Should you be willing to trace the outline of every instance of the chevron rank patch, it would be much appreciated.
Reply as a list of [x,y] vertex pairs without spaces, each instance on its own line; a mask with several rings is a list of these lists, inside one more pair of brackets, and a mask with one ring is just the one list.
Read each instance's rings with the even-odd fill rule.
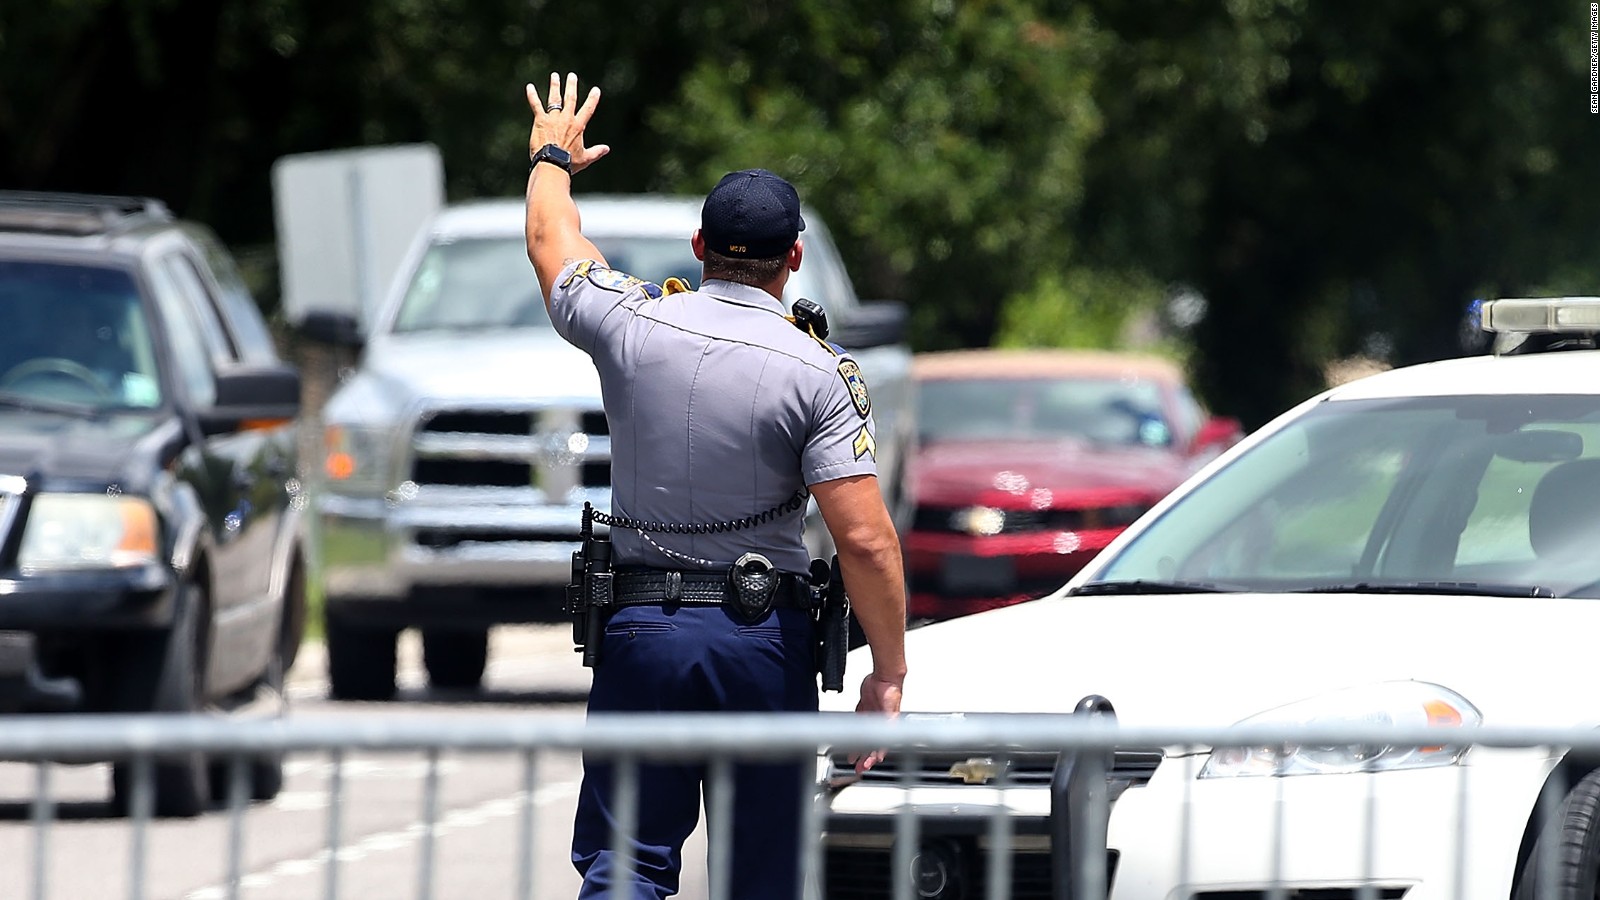
[[866,425],[862,425],[853,442],[852,448],[856,459],[860,459],[865,455],[871,455],[872,459],[876,461],[876,445],[875,440]]
[[[856,363],[848,358],[839,362],[838,371],[848,389],[854,406],[860,417],[867,418],[871,412],[871,402],[866,383]],[[857,452],[857,459],[861,454]]]

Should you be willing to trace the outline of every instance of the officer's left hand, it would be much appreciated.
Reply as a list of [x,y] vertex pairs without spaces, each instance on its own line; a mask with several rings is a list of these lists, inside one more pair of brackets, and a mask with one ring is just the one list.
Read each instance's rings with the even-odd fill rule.
[[534,116],[529,145],[530,155],[547,144],[555,144],[568,151],[571,157],[571,170],[574,174],[608,154],[611,149],[606,144],[584,147],[584,132],[597,107],[601,92],[597,86],[591,88],[582,106],[578,107],[578,80],[576,74],[568,73],[564,94],[560,74],[552,72],[550,82],[548,107],[540,102],[536,88],[531,84],[526,85],[525,91]]

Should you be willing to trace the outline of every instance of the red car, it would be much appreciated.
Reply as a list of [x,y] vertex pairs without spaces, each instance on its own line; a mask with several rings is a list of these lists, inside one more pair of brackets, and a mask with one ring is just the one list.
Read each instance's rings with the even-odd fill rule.
[[1109,352],[977,350],[919,354],[912,365],[918,388],[919,447],[910,465],[915,514],[904,543],[911,590],[909,617],[914,620],[943,619],[1039,597],[1057,588],[1114,537],[1197,468],[1243,436],[1237,420],[1209,416],[1191,394],[1177,365],[1159,358]]

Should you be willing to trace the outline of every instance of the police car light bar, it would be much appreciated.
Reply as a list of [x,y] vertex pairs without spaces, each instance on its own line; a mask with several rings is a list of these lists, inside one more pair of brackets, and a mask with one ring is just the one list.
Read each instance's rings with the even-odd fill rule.
[[1510,298],[1484,302],[1481,308],[1481,329],[1488,332],[1513,333],[1540,333],[1589,332],[1600,330],[1600,297],[1563,297],[1530,299]]

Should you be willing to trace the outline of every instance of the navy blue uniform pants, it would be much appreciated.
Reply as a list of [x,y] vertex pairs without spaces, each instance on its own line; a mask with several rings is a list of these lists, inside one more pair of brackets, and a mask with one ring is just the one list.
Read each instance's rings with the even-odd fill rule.
[[[802,610],[778,609],[751,625],[721,607],[630,606],[617,610],[608,623],[589,697],[590,712],[817,711],[818,704],[810,619]],[[815,779],[815,765],[740,765],[734,767],[730,896],[742,900],[796,900],[799,892],[799,830],[804,792]],[[658,900],[678,892],[682,844],[698,823],[702,792],[709,787],[706,764],[639,766],[639,826],[628,849],[634,860],[631,882],[615,895],[630,900]],[[586,756],[574,832],[572,858],[584,881],[579,898],[608,898],[619,873],[617,850],[612,845],[615,804],[613,767],[605,760]]]

